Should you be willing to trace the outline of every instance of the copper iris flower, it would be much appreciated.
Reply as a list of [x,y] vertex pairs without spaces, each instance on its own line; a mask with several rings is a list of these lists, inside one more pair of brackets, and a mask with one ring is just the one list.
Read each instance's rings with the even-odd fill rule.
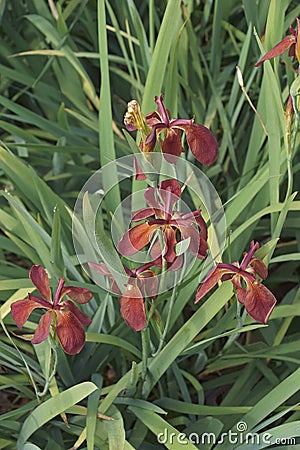
[[158,277],[148,268],[153,266],[153,262],[149,262],[138,268],[134,269],[130,269],[124,266],[124,270],[128,276],[128,280],[123,293],[122,294],[112,275],[104,263],[99,264],[90,262],[89,265],[95,272],[110,278],[112,282],[111,288],[113,293],[120,296],[120,312],[127,325],[135,331],[139,331],[145,328],[146,322],[145,297],[153,299],[157,296],[158,290]]
[[160,229],[162,231],[164,240],[164,253],[159,256],[157,246],[154,245],[154,258],[158,258],[157,263],[159,267],[162,255],[169,265],[173,264],[177,258],[175,247],[177,243],[184,239],[190,239],[188,250],[195,256],[201,259],[205,259],[207,250],[207,227],[200,210],[184,214],[175,210],[174,207],[181,195],[181,188],[176,179],[169,179],[162,182],[159,188],[150,187],[146,189],[144,194],[148,207],[144,208],[133,213],[132,221],[135,222],[147,219],[146,221],[131,228],[125,233],[119,242],[118,247],[118,251],[125,256],[130,256],[136,253],[149,244],[155,231]]
[[217,283],[220,280],[226,280],[231,279],[239,302],[244,305],[248,315],[258,322],[267,323],[269,317],[276,303],[276,299],[272,293],[263,285],[259,279],[266,279],[268,272],[264,263],[258,258],[254,256],[255,251],[259,248],[259,244],[252,241],[249,252],[245,253],[241,264],[235,263],[232,264],[218,263],[214,269],[210,272],[197,291],[195,303],[199,302]]
[[37,328],[31,341],[34,344],[39,344],[47,338],[50,332],[50,328],[52,323],[57,336],[64,351],[69,354],[76,354],[80,352],[84,345],[85,341],[85,332],[83,326],[91,324],[91,319],[81,312],[77,306],[70,300],[61,301],[65,295],[74,301],[80,304],[87,303],[92,297],[92,293],[88,289],[69,286],[64,286],[65,281],[62,277],[59,282],[53,301],[49,283],[49,279],[45,269],[39,265],[33,265],[30,270],[30,279],[41,295],[40,299],[28,293],[28,298],[14,302],[11,306],[12,315],[18,327],[22,328],[25,323],[34,309],[39,308],[48,310],[41,318]]
[[170,119],[169,111],[165,107],[163,103],[163,97],[162,93],[159,97],[155,96],[155,101],[159,109],[144,116],[142,115],[139,106],[136,101],[131,101],[128,105],[128,109],[123,121],[129,131],[137,130],[141,131],[142,139],[140,145],[141,152],[153,152],[157,140],[158,140],[163,153],[166,159],[170,162],[174,163],[184,149],[181,144],[182,134],[185,131],[187,143],[194,156],[201,164],[209,166],[214,163],[217,157],[218,147],[216,140],[214,136],[209,129],[202,125],[194,123],[194,119]]
[[290,28],[290,35],[286,36],[260,59],[256,65],[256,67],[260,66],[264,61],[269,60],[284,53],[285,51],[289,49],[288,56],[292,57],[296,57],[300,65],[300,19],[297,18],[297,24],[296,29]]

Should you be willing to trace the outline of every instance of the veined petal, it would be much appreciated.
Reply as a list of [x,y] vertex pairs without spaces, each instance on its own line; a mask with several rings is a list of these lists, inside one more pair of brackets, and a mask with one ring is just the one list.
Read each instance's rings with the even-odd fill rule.
[[202,299],[218,282],[220,279],[221,281],[222,276],[226,274],[230,275],[234,273],[229,269],[225,268],[221,268],[217,265],[207,276],[203,282],[204,283],[200,284],[199,288],[196,295],[195,303],[196,303]]
[[45,269],[40,265],[33,265],[30,270],[29,276],[32,282],[38,290],[43,298],[49,302],[50,303],[52,302],[52,298],[48,275]]
[[131,221],[134,222],[146,219],[153,215],[155,215],[157,214],[155,213],[160,211],[151,207],[147,207],[139,210],[133,213],[132,218],[131,216]]
[[13,303],[12,302],[11,308],[12,316],[18,327],[19,328],[21,329],[27,320],[34,309],[39,308],[45,308],[45,306],[41,305],[38,298],[33,297],[26,299],[17,301]]
[[142,223],[144,224],[139,224],[133,227],[126,232],[125,233],[119,242],[118,247],[118,251],[124,256],[130,256],[138,252],[150,242],[151,236],[154,231],[160,226],[156,224],[148,225],[148,223]]
[[149,152],[153,151],[156,143],[157,137],[157,135],[161,133],[165,128],[165,126],[163,123],[159,123],[155,125],[154,124],[151,131],[147,137],[144,143],[143,149],[145,152]]
[[53,315],[52,311],[47,311],[41,318],[39,322],[38,326],[31,341],[32,344],[38,344],[42,342],[48,337],[53,316]]
[[80,321],[71,311],[63,310],[59,310],[57,313],[57,322],[56,331],[58,338],[65,353],[73,355],[74,354],[78,354],[82,349],[85,343],[85,332]]
[[162,119],[158,112],[159,111],[154,111],[150,113],[149,112],[146,116],[146,119],[147,125],[151,127],[151,128],[155,125],[162,122]]
[[166,228],[163,232],[165,244],[165,250],[164,257],[167,262],[167,263],[172,264],[175,260],[177,257],[175,249],[175,247],[177,243],[176,236],[176,232],[173,228],[169,227],[166,227]]
[[146,314],[143,296],[138,287],[134,285],[128,285],[120,300],[120,309],[121,315],[124,320],[129,327],[136,331],[142,330],[146,325]]
[[83,325],[87,326],[91,324],[92,322],[92,320],[83,313],[73,302],[69,300],[65,300],[62,305],[71,311]]
[[184,239],[186,239],[190,238],[189,251],[195,256],[200,259],[205,259],[207,254],[208,245],[206,240],[192,224],[191,224],[187,226],[180,226],[178,227]]
[[[162,151],[166,160],[171,163],[175,163],[177,159],[184,150],[181,143],[181,139],[182,133],[181,131],[177,129],[173,129],[169,128],[167,131],[166,136],[163,142],[162,147]],[[167,156],[170,155],[170,158]]]
[[266,324],[271,313],[276,303],[276,298],[265,286],[258,282],[259,283],[253,282],[255,283],[247,283],[247,292],[244,300],[244,304],[247,311],[250,317],[252,317],[255,321]]
[[261,65],[264,61],[271,59],[282,54],[294,44],[296,43],[296,37],[292,35],[289,35],[285,37],[276,45],[261,58],[255,65],[257,67]]
[[194,218],[201,231],[202,235],[205,240],[207,240],[208,235],[207,230],[207,225],[203,218],[200,210],[194,212]]
[[235,290],[238,301],[242,304],[245,304],[246,293],[247,293],[246,289],[243,288],[241,283],[241,279],[240,275],[234,275],[232,278],[232,282]]
[[93,296],[92,292],[89,290],[85,288],[75,287],[71,286],[67,286],[63,288],[62,292],[62,296],[66,295],[72,299],[74,301],[80,304],[84,304],[89,302]]
[[218,145],[216,140],[214,136],[209,129],[202,125],[198,124],[193,124],[189,126],[184,128],[188,145],[194,156],[200,163],[204,165],[209,166],[213,164],[217,158],[218,150]]
[[268,274],[268,270],[266,266],[263,261],[256,257],[253,257],[250,261],[250,265],[259,276],[260,278],[265,279],[267,278]]

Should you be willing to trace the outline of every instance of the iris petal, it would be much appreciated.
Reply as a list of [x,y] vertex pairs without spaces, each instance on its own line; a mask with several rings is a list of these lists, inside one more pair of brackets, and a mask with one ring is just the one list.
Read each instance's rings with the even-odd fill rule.
[[155,224],[149,226],[147,222],[142,224],[139,224],[133,227],[126,232],[123,236],[119,242],[118,247],[118,251],[124,256],[130,256],[138,252],[150,242],[151,236],[154,231],[160,226]]
[[40,299],[33,297],[34,299],[33,300],[31,296],[31,299],[26,299],[17,301],[13,303],[12,302],[11,308],[12,316],[18,327],[18,328],[22,328],[25,323],[34,309],[39,308],[46,308],[40,304],[38,300]]
[[39,322],[38,326],[34,334],[34,336],[32,340],[31,339],[32,344],[38,344],[42,342],[48,337],[52,320],[53,315],[52,311],[47,311],[41,318]]
[[296,37],[292,35],[289,35],[285,37],[276,45],[269,51],[257,62],[255,66],[257,67],[261,65],[264,61],[271,59],[282,54],[294,44],[296,43]]
[[245,307],[248,313],[255,321],[266,324],[271,313],[276,303],[276,299],[272,293],[261,283],[247,283],[247,292],[244,301]]
[[52,299],[51,290],[50,291],[49,280],[48,275],[46,271],[42,266],[38,265],[33,265],[30,270],[30,271],[29,275],[32,282],[36,287],[44,299],[51,303]]
[[91,324],[92,320],[83,313],[72,301],[67,300],[63,302],[63,306],[70,310],[77,318],[81,323],[83,325],[87,326]]
[[193,124],[189,126],[184,128],[186,132],[186,137],[188,145],[194,156],[201,164],[208,166],[212,165],[215,161],[217,157],[218,151],[218,145],[216,140],[214,136],[209,129],[202,125],[198,124]]
[[146,325],[146,314],[143,296],[138,287],[134,285],[128,285],[120,300],[120,309],[121,315],[129,327],[136,331],[142,330]]
[[62,310],[57,311],[57,324],[56,331],[58,338],[65,353],[73,355],[74,354],[78,354],[82,349],[85,343],[85,332],[78,318],[70,311]]
[[166,160],[171,163],[175,163],[177,159],[184,150],[181,143],[181,137],[182,133],[180,130],[176,129],[171,129],[171,128],[167,130],[166,136],[162,144],[162,151]]
[[196,303],[202,299],[218,282],[220,279],[221,281],[222,276],[226,274],[230,275],[233,273],[232,270],[225,268],[220,268],[217,266],[209,273],[203,282],[200,286],[197,292],[196,297],[195,303]]
[[93,295],[91,291],[85,288],[82,288],[70,286],[67,286],[63,288],[61,296],[66,295],[72,299],[74,301],[80,304],[84,304],[90,301]]

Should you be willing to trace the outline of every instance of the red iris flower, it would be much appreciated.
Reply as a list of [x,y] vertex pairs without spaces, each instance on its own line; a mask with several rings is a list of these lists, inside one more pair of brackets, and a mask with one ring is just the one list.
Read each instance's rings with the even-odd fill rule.
[[[152,236],[155,231],[160,229],[163,233],[164,241],[164,254],[161,255],[160,244],[154,245],[152,255],[156,260],[156,265],[161,266],[161,257],[162,255],[168,264],[172,265],[177,258],[175,247],[177,243],[184,239],[190,239],[189,250],[193,255],[201,259],[205,259],[207,250],[207,227],[200,210],[184,214],[173,210],[176,203],[180,198],[181,194],[181,189],[179,183],[174,179],[170,179],[162,182],[159,188],[148,187],[145,191],[144,196],[149,207],[144,208],[135,212],[132,217],[132,221],[136,222],[144,219],[148,219],[146,222],[136,225],[128,230],[119,241],[118,250],[123,256],[129,256],[134,254],[150,243]],[[149,219],[152,215],[155,218]]]
[[158,291],[158,280],[155,274],[148,268],[154,265],[152,261],[136,269],[123,268],[128,276],[128,280],[124,291],[122,294],[112,275],[104,263],[99,264],[90,262],[89,265],[94,271],[102,275],[107,276],[111,279],[112,283],[111,289],[116,295],[120,296],[120,312],[127,325],[135,331],[139,331],[145,328],[146,322],[145,297],[148,297],[152,299],[156,298]]
[[[185,132],[188,145],[194,156],[201,164],[209,166],[214,163],[217,157],[218,147],[216,140],[212,133],[205,126],[194,123],[194,119],[170,119],[170,115],[163,103],[163,96],[162,93],[159,97],[155,96],[155,101],[158,106],[158,110],[148,114],[144,117],[141,113],[139,106],[136,101],[129,102],[127,111],[124,118],[124,123],[129,131],[137,130],[141,131],[142,139],[140,145],[141,152],[152,152],[158,139],[163,153],[169,162],[174,163],[179,156],[184,150],[181,143],[182,133]],[[164,132],[164,139],[160,138]]]
[[28,293],[28,298],[14,302],[11,306],[12,315],[18,327],[22,328],[25,323],[34,309],[39,308],[48,310],[41,318],[37,328],[31,341],[34,344],[39,344],[47,338],[50,332],[50,327],[52,323],[63,350],[69,354],[76,354],[80,352],[84,345],[85,341],[85,334],[83,326],[91,324],[91,319],[84,315],[71,300],[60,301],[66,295],[79,304],[87,303],[92,297],[92,293],[88,289],[69,286],[64,286],[65,281],[61,277],[53,301],[49,283],[49,279],[45,269],[39,265],[33,265],[30,270],[30,279],[41,295],[40,299]]
[[202,299],[217,283],[220,280],[231,280],[235,289],[238,301],[243,304],[250,317],[259,322],[266,324],[269,317],[276,303],[276,299],[272,293],[264,286],[256,276],[264,280],[268,274],[265,264],[259,259],[253,256],[255,252],[258,248],[259,244],[251,241],[249,253],[245,253],[241,264],[236,263],[230,264],[218,263],[214,269],[210,272],[197,291],[195,303]]
[[300,19],[297,18],[297,24],[296,29],[290,28],[290,32],[291,34],[285,37],[276,45],[261,58],[256,65],[256,67],[260,66],[264,61],[269,60],[284,53],[285,51],[289,49],[288,56],[292,57],[296,57],[300,65]]

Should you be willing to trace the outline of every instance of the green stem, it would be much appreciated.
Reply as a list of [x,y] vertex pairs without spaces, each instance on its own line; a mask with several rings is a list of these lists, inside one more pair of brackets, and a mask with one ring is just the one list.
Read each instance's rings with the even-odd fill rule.
[[169,328],[171,317],[172,312],[176,296],[177,291],[176,286],[177,279],[177,275],[175,272],[175,279],[174,281],[175,285],[173,288],[171,298],[168,303],[168,309],[167,316],[164,328],[164,330],[160,338],[159,344],[157,349],[155,353],[152,354],[153,357],[157,355],[162,349],[165,342],[166,336]]
[[[241,303],[237,300],[237,322],[236,329],[239,329],[243,326],[247,313],[245,309],[243,313],[242,312],[242,307]],[[240,333],[238,332],[233,334],[228,338],[228,339],[222,350],[222,353],[230,348],[235,341],[237,340],[240,335]]]
[[142,346],[142,370],[141,374],[142,378],[142,384],[143,384],[146,378],[147,372],[147,363],[149,351],[149,330],[148,326],[141,330]]

